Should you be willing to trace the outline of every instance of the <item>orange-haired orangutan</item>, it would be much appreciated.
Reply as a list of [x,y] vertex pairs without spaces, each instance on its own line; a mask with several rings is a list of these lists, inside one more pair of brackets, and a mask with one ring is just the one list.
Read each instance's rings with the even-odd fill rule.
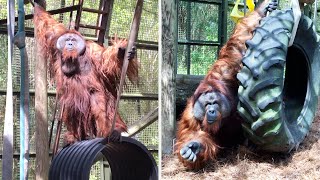
[[269,4],[267,0],[253,12],[241,20],[236,26],[233,33],[228,41],[222,48],[219,54],[219,58],[213,65],[204,79],[200,83],[193,96],[188,99],[187,105],[178,124],[177,141],[175,148],[180,161],[189,169],[197,169],[201,168],[209,161],[215,159],[219,148],[233,145],[239,142],[242,136],[241,129],[241,119],[237,117],[236,110],[238,84],[236,76],[242,66],[241,61],[246,50],[245,42],[253,37],[253,32],[258,25],[261,18],[265,16],[266,12],[276,9],[277,5],[277,0],[272,0]]
[[[59,23],[55,20],[46,12],[39,5],[35,4],[34,17],[34,21],[36,30],[35,34],[39,45],[40,51],[50,62],[50,71],[55,81],[60,105],[63,112],[62,119],[68,130],[65,135],[65,142],[72,143],[78,140],[82,140],[88,137],[104,137],[108,136],[110,132],[115,111],[115,103],[117,92],[117,87],[121,74],[121,70],[123,62],[125,49],[127,45],[126,41],[115,40],[112,46],[105,48],[91,41],[85,41],[79,32],[72,30],[67,30],[63,24]],[[138,76],[138,61],[134,58],[135,50],[133,47],[129,56],[129,64],[127,74],[129,79],[133,82],[137,80]],[[117,112],[115,130],[119,133],[127,130],[126,124],[122,120]]]

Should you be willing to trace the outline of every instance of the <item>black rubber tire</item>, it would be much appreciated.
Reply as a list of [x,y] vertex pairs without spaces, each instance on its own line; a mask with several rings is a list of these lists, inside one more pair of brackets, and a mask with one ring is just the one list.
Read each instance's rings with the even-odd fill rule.
[[262,20],[252,39],[247,42],[247,51],[245,56],[242,61],[244,66],[240,73],[238,73],[237,77],[240,83],[238,91],[239,98],[238,109],[240,116],[244,119],[243,128],[246,136],[261,149],[276,152],[289,152],[293,149],[298,147],[308,133],[316,112],[318,103],[320,70],[319,37],[315,32],[312,21],[307,17],[302,15],[293,46],[287,48],[291,33],[293,22],[292,10],[281,11],[275,10],[267,17]]

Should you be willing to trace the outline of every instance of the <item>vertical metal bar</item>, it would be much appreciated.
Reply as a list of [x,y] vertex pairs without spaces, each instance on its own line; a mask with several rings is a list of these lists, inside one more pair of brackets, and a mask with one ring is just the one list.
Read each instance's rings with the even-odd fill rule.
[[[174,45],[177,49],[176,54],[174,57],[175,57],[174,62],[174,74],[177,74],[178,68],[178,56],[179,42],[178,44],[179,36],[179,18],[178,20],[179,14],[178,16],[179,12],[179,10],[180,4],[179,6],[180,0],[174,0],[175,2],[176,8],[174,13],[173,11],[175,17],[177,17],[176,22],[175,20],[174,31],[174,35],[172,36],[176,37],[176,42],[175,40]],[[160,16],[158,17],[160,17],[159,22],[162,20]],[[161,5],[159,10],[160,12],[161,10]],[[159,34],[161,34],[160,32]],[[161,52],[160,50],[159,52]]]
[[111,21],[111,17],[114,1],[115,0],[104,0],[104,2],[101,6],[100,10],[105,11],[108,13],[106,14],[99,15],[98,26],[102,27],[105,30],[97,30],[98,34],[98,43],[102,45],[104,42],[105,36],[109,34],[109,29]]
[[318,28],[317,27],[317,0],[314,2],[314,10],[313,23],[316,28],[316,32]]
[[[63,23],[64,18],[64,14],[62,13],[60,13],[59,16],[59,21]],[[61,8],[65,7],[65,0],[61,0],[60,7]]]
[[219,53],[219,52],[222,47],[223,42],[222,38],[223,40],[222,36],[223,36],[222,30],[223,32],[222,28],[223,29],[221,25],[223,24],[223,23],[222,19],[224,15],[223,14],[223,4],[222,2],[219,6],[219,10],[218,23],[219,26],[218,31],[218,40],[219,44],[217,54],[217,58]]
[[[191,38],[191,2],[187,2],[187,17],[186,22],[187,20],[186,36],[187,42],[190,42]],[[186,53],[187,69],[187,74],[190,74],[191,68],[191,45],[189,44],[185,45],[187,46]]]
[[26,50],[25,45],[25,24],[24,26],[25,21],[24,0],[19,0],[18,7],[18,32],[14,40],[16,44],[20,50],[21,73],[20,90],[20,180],[28,180],[28,172],[29,150],[29,94],[29,76],[28,59]]
[[104,45],[107,46],[109,44],[108,41],[109,34],[111,21],[112,14],[113,10],[114,0],[110,0],[109,3],[110,3],[109,8],[108,16],[106,20],[105,19],[106,23],[105,28],[104,41]]
[[[102,10],[103,12],[104,8],[105,4],[106,4],[106,0],[100,0],[99,6],[98,10]],[[97,27],[101,27],[101,22],[103,14],[97,14],[98,16],[96,25]],[[95,34],[96,37],[100,32],[100,30],[96,29]],[[99,40],[98,41],[99,43]]]
[[220,27],[221,25],[221,45],[220,45],[221,47],[226,43],[227,39],[227,25],[228,9],[228,1],[226,0],[224,1],[223,1],[221,5],[222,9],[222,13],[221,22]]
[[75,30],[79,31],[79,26],[81,18],[82,10],[84,1],[83,3],[83,0],[79,0],[79,5],[80,5],[78,10],[77,11],[75,23]]
[[[70,29],[71,28],[71,24],[73,16],[73,11],[70,12],[69,20],[69,24],[68,29]],[[72,1],[72,6],[74,6],[75,0]]]
[[219,19],[218,23],[219,23],[218,35],[219,39],[218,37],[219,44],[217,52],[217,57],[219,56],[219,52],[223,45],[226,43],[227,39],[227,25],[228,7],[228,1],[226,0],[224,2],[223,0],[219,7]]
[[13,42],[15,15],[15,1],[13,0],[8,0],[7,3],[7,11],[8,17],[7,21],[8,35],[8,60],[7,83],[6,105],[5,116],[4,127],[3,142],[3,146],[2,167],[2,178],[8,180],[12,180],[13,160],[13,100],[12,77],[12,70],[13,48]]

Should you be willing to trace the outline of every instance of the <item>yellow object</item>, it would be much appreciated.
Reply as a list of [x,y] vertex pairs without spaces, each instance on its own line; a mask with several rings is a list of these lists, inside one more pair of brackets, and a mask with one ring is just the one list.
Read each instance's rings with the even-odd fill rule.
[[[230,15],[232,20],[236,23],[242,18],[244,17],[244,12],[243,12],[239,10],[239,6],[240,0],[237,0],[235,3],[234,8],[232,10]],[[254,11],[254,6],[255,8],[254,1],[255,0],[246,0],[246,5],[247,5],[249,9],[249,13],[250,12]]]
[[254,11],[255,6],[254,1],[255,0],[246,0],[246,4],[249,9],[250,12]]

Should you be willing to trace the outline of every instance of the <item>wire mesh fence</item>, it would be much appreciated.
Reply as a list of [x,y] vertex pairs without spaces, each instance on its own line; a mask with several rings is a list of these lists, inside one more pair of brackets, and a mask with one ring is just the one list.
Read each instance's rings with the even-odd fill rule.
[[212,1],[190,1],[178,0],[178,42],[177,65],[177,74],[186,74],[201,75],[206,74],[209,66],[213,63],[218,52],[218,48],[217,48],[220,44],[220,36],[219,32],[220,20],[220,11],[219,11],[221,4],[217,3],[218,2],[213,3]]

